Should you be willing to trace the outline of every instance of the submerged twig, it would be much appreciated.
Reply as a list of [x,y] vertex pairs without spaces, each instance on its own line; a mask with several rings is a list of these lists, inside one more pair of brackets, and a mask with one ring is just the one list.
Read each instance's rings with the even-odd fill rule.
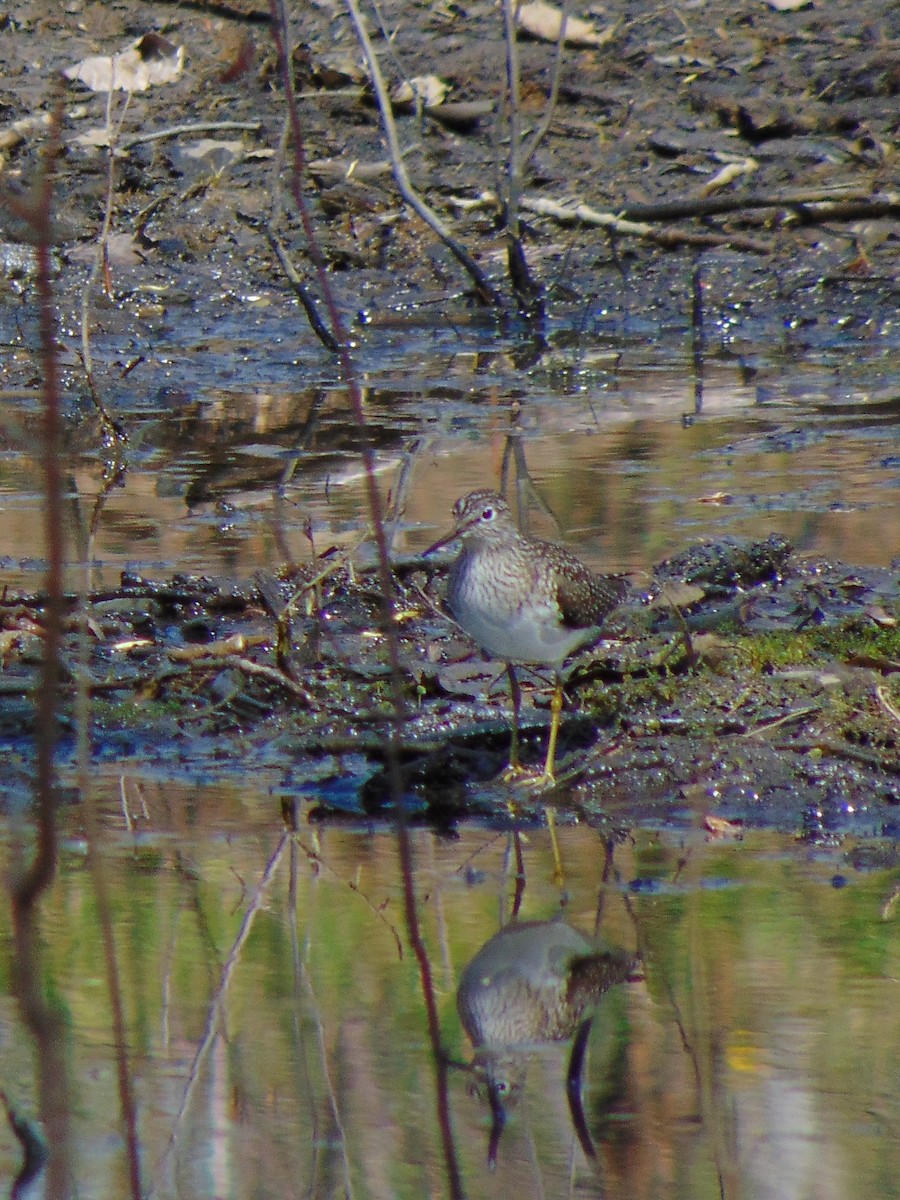
[[386,926],[394,940],[399,960],[404,959],[404,948],[397,928],[386,916],[384,912],[379,908],[353,880],[347,879],[340,875],[317,850],[307,845],[295,834],[294,841],[310,863],[316,867],[323,869],[336,880],[342,883],[352,892],[359,897],[374,916]]
[[241,960],[242,952],[251,932],[257,915],[263,906],[270,884],[292,835],[285,830],[265,867],[244,914],[240,927],[231,947],[209,1007],[205,1029],[197,1046],[168,1142],[156,1169],[149,1197],[159,1185],[159,1177],[168,1164],[177,1144],[179,1134],[199,1079],[202,1067],[219,1032],[223,1009],[235,971]]

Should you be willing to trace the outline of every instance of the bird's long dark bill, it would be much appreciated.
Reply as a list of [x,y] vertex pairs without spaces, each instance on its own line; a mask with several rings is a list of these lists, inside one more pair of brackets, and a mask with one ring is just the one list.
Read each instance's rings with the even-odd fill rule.
[[423,552],[424,557],[448,545],[462,536],[470,529],[478,524],[478,517],[464,524],[456,526],[456,527],[437,541]]
[[448,545],[454,541],[459,537],[459,531],[455,529],[441,538],[423,552],[423,556],[427,556],[440,549]]

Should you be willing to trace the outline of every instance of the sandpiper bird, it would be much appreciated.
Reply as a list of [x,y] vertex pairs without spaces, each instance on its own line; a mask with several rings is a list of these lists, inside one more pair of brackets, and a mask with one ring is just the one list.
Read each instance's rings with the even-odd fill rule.
[[458,500],[454,507],[455,526],[452,531],[429,548],[427,554],[459,538],[462,549],[450,570],[447,604],[457,622],[487,654],[505,661],[513,707],[510,763],[504,777],[529,776],[519,762],[519,715],[521,695],[514,664],[546,665],[554,669],[555,681],[548,746],[543,774],[531,778],[539,785],[553,785],[557,739],[563,700],[562,665],[574,651],[598,640],[604,620],[630,590],[623,577],[596,575],[574,556],[559,545],[525,537],[518,530],[507,502],[495,491],[478,490]]

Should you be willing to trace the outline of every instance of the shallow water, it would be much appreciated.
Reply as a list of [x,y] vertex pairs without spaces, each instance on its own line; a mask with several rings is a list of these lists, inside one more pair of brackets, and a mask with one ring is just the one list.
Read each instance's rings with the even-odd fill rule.
[[[448,841],[422,830],[411,834],[411,885],[425,953],[419,962],[410,947],[398,837],[388,832],[302,826],[295,838],[285,834],[273,800],[247,786],[192,789],[110,777],[98,787],[106,873],[136,1102],[145,1192],[162,1197],[451,1196],[454,1171],[464,1195],[580,1195],[639,1198],[846,1196],[892,1199],[900,1163],[897,869],[856,868],[846,850],[811,849],[779,834],[749,831],[740,842],[709,842],[700,830],[638,832],[613,848],[585,827],[560,829],[565,888],[556,886],[546,832],[523,837],[519,885],[511,835],[473,828]],[[464,965],[513,914],[517,890],[519,919],[545,921],[561,913],[579,931],[644,954],[643,979],[613,986],[598,1005],[581,1084],[592,1161],[576,1136],[564,1086],[569,1043],[551,1043],[516,1055],[525,1082],[499,1143],[495,1170],[486,1165],[491,1113],[461,1068],[447,1078],[448,1141],[441,1138],[436,1077],[423,997],[423,961],[430,973],[442,1046],[453,1060],[471,1062],[472,1050],[455,1010],[455,993]],[[121,1196],[127,1190],[110,1011],[94,877],[86,862],[81,809],[66,811],[60,871],[42,914],[45,976],[65,1012],[70,1044],[72,1122],[80,1194]],[[1,993],[5,1090],[15,1107],[33,1112],[32,1054],[4,973]],[[4,871],[20,862],[19,827],[3,823]],[[0,1142],[0,1170],[7,1179],[17,1170],[18,1150],[9,1133]]]
[[[900,448],[897,436],[899,351],[895,323],[883,314],[868,333],[836,330],[822,346],[767,345],[749,340],[747,330],[720,324],[699,362],[684,331],[635,331],[559,328],[539,351],[490,327],[423,329],[402,323],[357,330],[367,421],[397,553],[420,551],[447,525],[452,500],[470,488],[508,484],[523,500],[523,515],[537,532],[569,541],[588,562],[639,571],[705,537],[786,535],[804,553],[842,558],[854,564],[887,565],[900,554]],[[69,556],[73,564],[91,562],[89,586],[113,584],[125,565],[158,577],[175,569],[239,578],[334,545],[355,547],[366,540],[368,521],[359,455],[360,437],[344,393],[316,354],[299,358],[282,314],[248,306],[242,325],[223,315],[214,338],[191,318],[169,321],[162,341],[132,346],[149,357],[103,396],[129,436],[121,477],[109,488],[95,412],[85,400],[67,399],[65,467]],[[10,587],[37,588],[42,565],[38,393],[11,391],[0,396],[0,427],[4,432],[0,494],[5,516],[3,580]],[[70,583],[84,585],[83,571],[72,569]],[[96,354],[114,352],[100,340]]]

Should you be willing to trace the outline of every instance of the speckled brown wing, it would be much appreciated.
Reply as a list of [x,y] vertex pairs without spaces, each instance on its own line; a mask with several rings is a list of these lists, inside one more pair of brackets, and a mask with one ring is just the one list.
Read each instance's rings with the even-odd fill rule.
[[575,557],[552,546],[557,601],[560,609],[563,625],[572,628],[587,628],[600,625],[609,614],[624,600],[630,589],[627,580],[620,576],[594,574]]

